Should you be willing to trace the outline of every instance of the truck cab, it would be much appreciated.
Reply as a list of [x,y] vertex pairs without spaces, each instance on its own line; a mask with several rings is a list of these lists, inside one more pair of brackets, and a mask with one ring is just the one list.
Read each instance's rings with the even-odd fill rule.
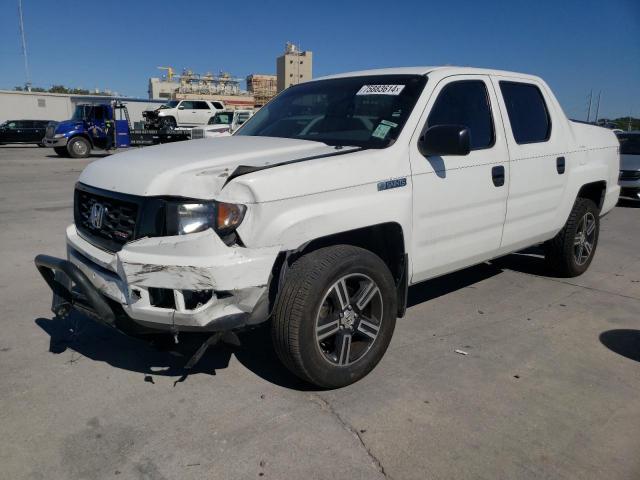
[[48,147],[53,147],[57,154],[64,157],[83,158],[87,157],[93,149],[100,149],[107,150],[130,146],[128,114],[124,105],[114,102],[102,104],[81,104],[77,105],[72,118],[47,128],[43,144]]

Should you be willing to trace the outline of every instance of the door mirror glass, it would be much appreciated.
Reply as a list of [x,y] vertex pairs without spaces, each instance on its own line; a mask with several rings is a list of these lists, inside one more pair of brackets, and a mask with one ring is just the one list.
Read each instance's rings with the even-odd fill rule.
[[455,155],[462,156],[467,155],[470,151],[470,140],[469,129],[462,125],[433,125],[423,132],[418,141],[418,147],[421,154],[425,156],[434,156]]
[[179,110],[184,110],[185,106],[184,108],[184,105],[181,105],[179,106],[178,107]]

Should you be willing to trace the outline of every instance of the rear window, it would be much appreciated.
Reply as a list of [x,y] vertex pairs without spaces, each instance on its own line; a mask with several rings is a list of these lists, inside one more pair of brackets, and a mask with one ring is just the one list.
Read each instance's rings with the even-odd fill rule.
[[619,134],[618,139],[620,143],[620,154],[631,155],[640,155],[640,134]]
[[517,144],[522,144],[544,142],[550,138],[551,124],[549,113],[542,94],[537,86],[531,84],[515,82],[500,81],[500,87],[507,110],[514,138]]

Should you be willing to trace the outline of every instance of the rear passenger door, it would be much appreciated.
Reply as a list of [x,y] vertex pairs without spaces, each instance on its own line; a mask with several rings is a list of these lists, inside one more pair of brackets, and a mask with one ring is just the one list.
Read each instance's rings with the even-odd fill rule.
[[206,125],[208,121],[215,112],[206,101],[196,101],[193,102],[196,113],[195,118],[196,116],[195,122],[200,125]]
[[[506,211],[509,172],[508,155],[500,113],[489,77],[480,75],[460,75],[444,79],[435,87],[410,145],[413,192],[413,229],[412,282],[417,282],[491,258],[499,248]],[[471,152],[464,156],[423,156],[417,148],[418,139],[423,129],[436,125],[463,125],[470,129]]]
[[510,250],[521,248],[546,239],[562,226],[566,220],[560,218],[568,171],[571,163],[571,153],[567,151],[567,134],[564,130],[564,122],[557,121],[562,115],[557,104],[550,99],[546,85],[530,80],[515,79],[506,77],[492,77],[505,123],[505,127],[511,162],[508,206],[503,237],[503,248]]
[[46,131],[46,127],[48,123],[47,121],[33,121],[33,132],[32,141],[36,143],[41,143],[43,138],[45,137]]

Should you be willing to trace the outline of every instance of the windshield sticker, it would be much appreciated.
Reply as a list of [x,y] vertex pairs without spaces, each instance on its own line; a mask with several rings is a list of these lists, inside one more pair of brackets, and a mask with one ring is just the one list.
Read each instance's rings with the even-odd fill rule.
[[391,126],[380,123],[374,131],[373,131],[371,135],[376,138],[384,140],[388,134],[392,127]]
[[383,120],[382,119],[381,124],[389,126],[393,128],[397,127],[398,125],[398,124],[387,120]]
[[363,85],[356,95],[393,95],[397,96],[401,93],[405,86],[406,85]]

